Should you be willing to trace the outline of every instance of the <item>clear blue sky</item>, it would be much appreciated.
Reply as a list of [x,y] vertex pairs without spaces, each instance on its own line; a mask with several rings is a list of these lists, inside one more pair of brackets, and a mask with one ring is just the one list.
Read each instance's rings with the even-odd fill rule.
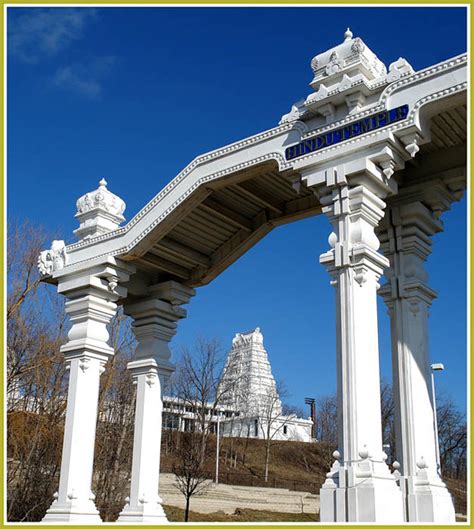
[[[51,9],[8,8],[8,217],[29,219],[69,242],[73,241],[75,202],[80,195],[95,188],[103,176],[109,181],[109,188],[127,202],[126,218],[130,218],[197,155],[274,126],[293,103],[310,92],[310,58],[341,42],[347,25],[388,65],[402,56],[417,70],[466,51],[466,17],[464,8],[150,8]],[[319,217],[278,228],[208,286],[201,288],[189,306],[189,317],[181,324],[173,345],[192,344],[197,335],[217,337],[227,350],[234,334],[260,325],[276,379],[285,379],[292,395],[290,402],[302,406],[304,397],[327,394],[335,391],[335,352],[334,293],[327,274],[318,261],[318,255],[327,249],[328,220]],[[431,284],[439,293],[430,320],[432,360],[445,363],[446,371],[438,376],[440,391],[451,394],[458,405],[465,409],[466,301],[465,198],[443,217],[447,231],[434,238],[434,253],[429,264]],[[390,335],[385,307],[379,302],[379,319],[382,376],[390,380]]]

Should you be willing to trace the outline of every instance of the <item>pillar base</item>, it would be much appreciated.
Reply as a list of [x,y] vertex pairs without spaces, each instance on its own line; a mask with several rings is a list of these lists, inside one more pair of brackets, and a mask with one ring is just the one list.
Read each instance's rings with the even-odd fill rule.
[[41,521],[41,523],[50,524],[91,524],[95,525],[103,523],[99,513],[92,500],[85,505],[75,505],[71,503],[67,503],[59,504],[56,499],[50,507]]
[[161,503],[157,503],[154,507],[146,505],[147,506],[132,507],[127,504],[122,511],[119,516],[116,523],[121,524],[150,524],[154,525],[167,524],[169,523]]
[[368,461],[357,465],[344,468],[336,463],[328,474],[320,492],[320,519],[321,523],[346,522],[365,522],[403,524],[404,518],[402,495],[400,490],[385,464],[375,464],[379,468],[373,469],[374,463]]
[[431,522],[439,524],[451,523],[455,523],[455,509],[451,495],[443,481],[439,480],[430,480],[421,470],[416,476],[405,477],[406,495],[406,500],[408,512],[408,522],[420,522],[427,523]]

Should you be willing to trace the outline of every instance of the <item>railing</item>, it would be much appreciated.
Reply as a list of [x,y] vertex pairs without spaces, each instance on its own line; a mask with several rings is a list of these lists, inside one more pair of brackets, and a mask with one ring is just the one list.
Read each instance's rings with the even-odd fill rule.
[[[323,482],[322,480],[313,480],[315,481],[286,479],[269,476],[267,483],[262,476],[239,472],[227,471],[222,471],[219,475],[219,483],[233,485],[258,487],[281,488],[296,491],[309,492],[313,494],[318,494]],[[208,477],[213,480],[213,475]]]

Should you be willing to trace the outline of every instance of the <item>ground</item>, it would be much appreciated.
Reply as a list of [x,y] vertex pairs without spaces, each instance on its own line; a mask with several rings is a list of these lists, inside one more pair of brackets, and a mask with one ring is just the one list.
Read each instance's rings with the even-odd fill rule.
[[[216,522],[232,522],[236,523],[241,522],[310,522],[320,521],[314,515],[294,513],[280,513],[276,512],[260,511],[249,509],[236,509],[235,514],[227,514],[220,512],[205,514],[201,513],[197,513],[190,511],[189,521],[194,522],[203,522],[207,521]],[[167,505],[163,505],[165,511],[169,521],[174,522],[179,522],[184,520],[184,509]]]

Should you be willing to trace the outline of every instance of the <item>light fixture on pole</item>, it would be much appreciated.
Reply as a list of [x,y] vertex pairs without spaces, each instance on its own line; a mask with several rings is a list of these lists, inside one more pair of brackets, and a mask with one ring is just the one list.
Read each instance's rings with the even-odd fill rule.
[[215,483],[218,484],[219,464],[220,441],[220,423],[221,411],[218,407],[217,410],[217,417],[216,438],[216,460],[215,479]]
[[316,399],[307,397],[306,399],[305,397],[305,404],[309,405],[310,406],[311,414],[311,419],[313,423],[312,426],[311,431],[311,435],[312,439],[316,439],[316,413],[315,404],[315,400]]
[[437,411],[436,404],[435,385],[434,380],[434,371],[443,371],[445,366],[441,363],[435,363],[431,365],[431,378],[432,388],[433,408],[434,422],[435,440],[436,458],[437,470],[438,474],[441,474],[440,461],[439,445],[438,434]]

